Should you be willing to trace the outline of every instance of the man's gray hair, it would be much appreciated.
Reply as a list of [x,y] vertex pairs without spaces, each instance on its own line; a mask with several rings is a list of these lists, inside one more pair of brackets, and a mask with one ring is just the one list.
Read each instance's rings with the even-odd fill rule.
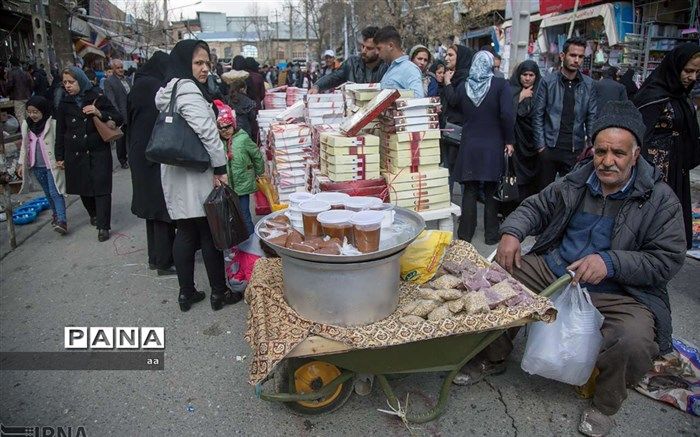
[[113,59],[110,61],[110,65],[112,68],[116,68],[117,64],[121,64],[123,67],[123,61],[120,59]]

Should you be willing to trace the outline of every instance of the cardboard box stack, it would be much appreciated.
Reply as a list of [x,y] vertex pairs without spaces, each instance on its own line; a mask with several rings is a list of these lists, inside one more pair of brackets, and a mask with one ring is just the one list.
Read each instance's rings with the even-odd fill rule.
[[450,201],[448,182],[448,170],[440,167],[440,133],[437,117],[439,110],[439,98],[426,98],[408,99],[400,98],[382,116],[381,153],[381,171],[388,185],[390,201],[395,205],[417,211],[435,210],[449,207]]
[[287,104],[287,95],[285,91],[281,91],[273,92],[268,91],[265,95],[264,99],[263,104],[266,109],[286,109],[288,105]]
[[257,119],[259,128],[259,134],[261,145],[266,146],[268,145],[268,135],[270,127],[273,123],[277,123],[276,117],[285,109],[265,109],[258,111]]
[[287,87],[286,92],[286,104],[288,108],[294,104],[299,101],[303,101],[308,91],[307,89],[294,87]]
[[338,130],[343,119],[345,107],[342,93],[333,93],[331,94],[323,94],[307,95],[305,112],[306,122],[311,126],[315,126],[326,125]]
[[271,172],[273,176],[273,181],[277,188],[281,202],[287,202],[289,194],[296,191],[305,191],[306,183],[307,162],[312,154],[311,128],[302,123],[296,124],[273,124],[270,133],[270,144],[273,156]]
[[381,177],[380,170],[379,137],[372,135],[363,135],[348,137],[336,132],[322,132],[320,136],[320,167],[321,175],[327,176],[331,182],[339,182],[372,179]]

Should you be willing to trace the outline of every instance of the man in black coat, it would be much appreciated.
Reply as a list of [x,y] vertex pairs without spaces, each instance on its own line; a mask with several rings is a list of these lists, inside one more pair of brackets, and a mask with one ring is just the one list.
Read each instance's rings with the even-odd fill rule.
[[[534,196],[527,199],[505,220],[500,229],[501,237],[495,260],[532,290],[538,292],[569,271],[576,273],[573,280],[588,290],[592,303],[604,317],[601,329],[602,343],[595,365],[599,372],[592,404],[582,415],[578,431],[589,436],[606,436],[614,426],[613,415],[619,410],[627,396],[627,387],[635,385],[653,365],[654,357],[671,352],[672,322],[667,284],[681,269],[685,256],[685,241],[681,204],[671,189],[663,180],[661,172],[640,156],[645,127],[640,113],[630,101],[612,101],[597,115],[592,132],[594,154],[592,162],[584,163]],[[505,359],[512,348],[512,332],[489,345],[488,359],[479,366],[482,375],[505,364]],[[528,235],[537,235],[537,241],[528,254],[521,257],[521,243]]]
[[620,84],[617,80],[617,75],[618,69],[615,67],[610,67],[603,72],[603,77],[594,83],[594,87],[596,91],[597,101],[597,107],[599,111],[610,101],[621,101],[628,100],[626,89],[624,85]]
[[[114,73],[104,81],[104,93],[117,109],[124,120],[127,121],[127,97],[130,92],[131,85],[125,73],[122,60],[115,59],[110,62]],[[117,156],[122,168],[128,168],[126,142],[126,134],[116,142],[116,146]],[[122,131],[126,133],[128,125],[125,123],[122,127]]]

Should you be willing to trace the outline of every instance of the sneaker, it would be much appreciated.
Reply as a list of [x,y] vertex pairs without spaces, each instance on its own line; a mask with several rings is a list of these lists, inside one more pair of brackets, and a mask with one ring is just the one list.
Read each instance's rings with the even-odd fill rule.
[[58,219],[56,213],[52,214],[52,217],[51,224],[54,228],[58,222]]
[[594,407],[589,407],[583,411],[580,421],[578,429],[582,434],[591,437],[603,437],[608,435],[614,426],[615,424],[612,416],[605,415]]
[[67,234],[68,230],[67,229],[67,222],[58,221],[53,225],[54,231],[55,231],[60,234],[63,235]]

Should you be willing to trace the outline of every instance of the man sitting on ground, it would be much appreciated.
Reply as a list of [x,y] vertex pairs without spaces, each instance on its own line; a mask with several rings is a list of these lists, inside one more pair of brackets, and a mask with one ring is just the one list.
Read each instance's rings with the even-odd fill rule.
[[[671,314],[666,285],[680,269],[685,258],[685,241],[681,206],[678,199],[662,178],[661,172],[639,157],[645,128],[641,115],[631,102],[611,101],[599,114],[593,128],[594,157],[591,162],[583,164],[561,179],[551,184],[540,193],[527,199],[503,222],[496,261],[532,290],[538,293],[569,270],[575,272],[574,280],[589,290],[593,303],[605,318],[602,328],[603,342],[596,364],[599,373],[592,405],[582,413],[579,431],[588,436],[605,436],[614,425],[612,417],[620,408],[627,395],[626,387],[635,385],[652,366],[652,361],[657,355],[671,352]],[[479,363],[483,373],[487,373],[505,359],[512,348],[511,336],[505,335],[488,347],[489,363]],[[521,243],[528,235],[538,235],[537,241],[528,255],[520,257]]]

